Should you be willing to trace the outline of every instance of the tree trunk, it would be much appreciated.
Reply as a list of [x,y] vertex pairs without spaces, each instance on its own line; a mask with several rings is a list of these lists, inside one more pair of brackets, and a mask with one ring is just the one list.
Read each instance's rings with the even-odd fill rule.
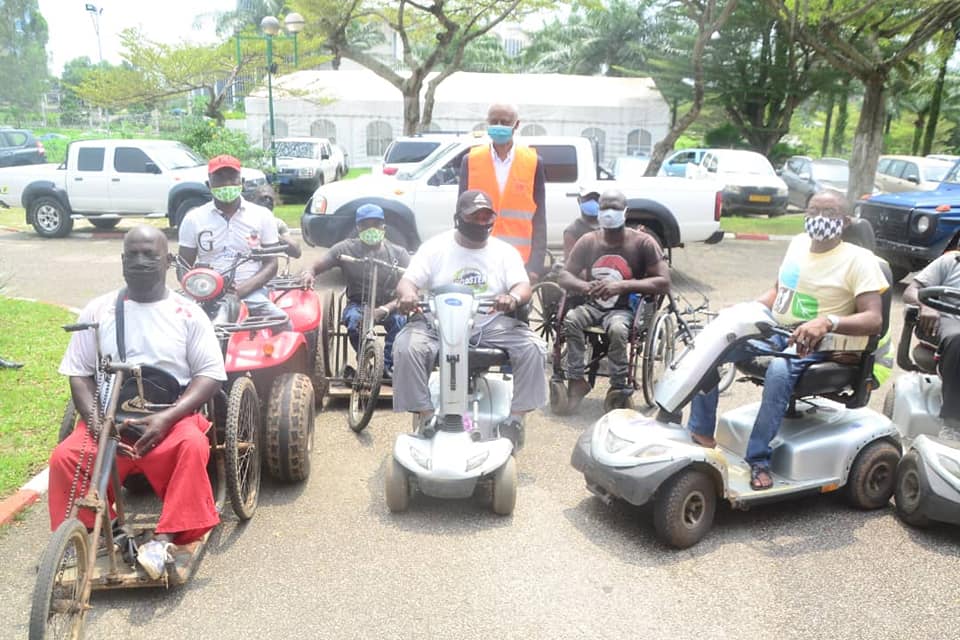
[[850,80],[849,78],[844,81],[842,90],[839,97],[838,111],[833,136],[833,153],[838,156],[844,155],[844,145],[845,133],[848,122],[849,92],[850,88]]
[[945,78],[947,71],[947,63],[952,54],[952,49],[949,55],[945,56],[939,70],[931,100],[921,154],[924,156],[931,153],[938,123],[941,106],[942,102]]
[[405,86],[403,92],[404,128],[404,135],[410,136],[416,134],[420,120],[420,83],[411,84]]
[[883,146],[883,130],[885,122],[885,85],[886,79],[884,75],[875,75],[864,81],[863,103],[858,126],[854,138],[850,162],[850,178],[847,195],[851,203],[855,202],[864,194],[870,194],[873,190],[878,158]]
[[835,97],[832,91],[827,96],[826,117],[825,119],[824,132],[821,145],[821,157],[827,156],[829,149],[830,138]]
[[911,155],[917,155],[920,148],[921,143],[926,120],[926,110],[922,110],[916,113],[916,119],[914,123],[915,127],[911,150]]

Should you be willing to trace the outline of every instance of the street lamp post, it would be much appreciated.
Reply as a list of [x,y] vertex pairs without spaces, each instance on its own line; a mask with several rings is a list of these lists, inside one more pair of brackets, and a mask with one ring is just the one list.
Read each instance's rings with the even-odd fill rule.
[[236,32],[236,43],[237,65],[241,65],[241,39],[265,39],[266,45],[268,103],[268,112],[270,136],[271,162],[275,174],[276,172],[275,126],[273,96],[272,91],[272,76],[276,69],[273,60],[273,39],[281,40],[292,39],[294,47],[294,67],[298,66],[298,49],[297,34],[305,27],[305,20],[299,13],[291,12],[284,18],[284,28],[289,35],[280,35],[280,22],[275,16],[267,16],[262,19],[260,25],[263,35],[251,36],[245,36]]

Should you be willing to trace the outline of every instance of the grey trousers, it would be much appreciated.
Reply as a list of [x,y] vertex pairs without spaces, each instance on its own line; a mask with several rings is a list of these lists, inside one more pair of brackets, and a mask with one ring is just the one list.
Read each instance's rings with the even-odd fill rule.
[[566,351],[564,359],[564,373],[567,380],[583,380],[585,376],[585,357],[586,341],[584,330],[590,327],[601,325],[607,336],[609,342],[608,357],[611,387],[621,389],[627,387],[628,360],[628,346],[631,325],[633,321],[633,312],[624,309],[604,310],[590,304],[582,304],[566,313],[563,328],[566,344]]
[[[545,370],[546,346],[525,323],[501,314],[479,329],[475,329],[470,342],[474,346],[502,348],[509,354],[514,384],[511,411],[515,413],[530,411],[542,407],[547,402]],[[430,374],[433,370],[439,349],[439,337],[434,328],[423,317],[412,318],[397,335],[394,343],[393,406],[395,412],[420,412],[434,409],[428,384]]]

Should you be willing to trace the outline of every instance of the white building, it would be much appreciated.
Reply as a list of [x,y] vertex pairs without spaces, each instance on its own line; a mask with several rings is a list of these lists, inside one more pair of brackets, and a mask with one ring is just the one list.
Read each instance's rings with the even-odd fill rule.
[[[669,129],[669,107],[651,79],[551,74],[494,74],[457,72],[441,83],[437,91],[431,130],[464,132],[485,128],[485,114],[490,102],[509,102],[519,107],[521,135],[582,135],[596,139],[603,163],[621,155],[648,154]],[[389,142],[403,133],[402,95],[396,88],[372,72],[365,70],[300,71],[274,79],[274,117],[276,136],[310,136],[331,138],[348,152],[351,166],[368,166],[380,159]],[[265,145],[269,139],[268,101],[265,87],[246,97],[246,130],[252,140]]]

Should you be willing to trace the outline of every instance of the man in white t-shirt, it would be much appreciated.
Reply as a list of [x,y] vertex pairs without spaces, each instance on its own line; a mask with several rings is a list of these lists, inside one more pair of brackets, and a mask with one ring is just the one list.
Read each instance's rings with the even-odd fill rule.
[[[222,274],[232,266],[238,254],[246,254],[251,250],[278,244],[278,228],[272,212],[266,208],[241,198],[242,185],[240,161],[232,156],[220,155],[208,162],[208,179],[213,201],[195,208],[188,212],[179,225],[179,255],[189,265],[203,262]],[[277,272],[277,258],[270,257],[246,262],[236,268],[233,285],[237,296],[245,302],[251,316],[285,316],[286,314],[270,300],[265,285]]]
[[[769,467],[772,454],[770,443],[776,435],[784,416],[797,380],[807,367],[828,357],[829,353],[815,350],[826,333],[856,336],[878,336],[882,327],[882,307],[881,294],[889,285],[875,255],[867,249],[842,241],[843,228],[849,223],[849,204],[842,195],[828,191],[813,195],[809,202],[805,219],[806,234],[793,238],[779,269],[777,283],[757,301],[770,309],[774,320],[780,325],[794,327],[790,339],[775,334],[767,342],[753,341],[729,353],[726,362],[735,362],[766,354],[784,352],[795,353],[799,358],[774,357],[766,371],[761,404],[747,446],[745,457],[751,468],[751,487],[755,490],[769,489],[774,483]],[[704,446],[715,446],[714,434],[719,393],[715,388],[694,395],[689,426],[693,440]]]
[[[196,411],[219,390],[226,377],[221,349],[209,319],[195,303],[165,287],[165,276],[169,265],[167,240],[156,227],[137,226],[125,235],[122,259],[126,290],[110,292],[93,300],[80,312],[79,323],[99,323],[99,331],[85,330],[73,334],[58,371],[69,377],[73,401],[81,419],[73,433],[56,447],[50,459],[49,510],[52,531],[67,518],[71,505],[88,491],[97,442],[87,425],[97,424],[94,414],[97,367],[97,334],[100,352],[114,361],[156,367],[172,375],[183,390],[173,407],[123,423],[143,431],[134,444],[121,443],[116,466],[121,481],[131,473],[143,473],[164,504],[152,540],[139,547],[138,561],[154,579],[162,575],[171,544],[187,544],[199,539],[219,521],[207,472],[210,449],[206,433],[210,423]],[[77,514],[88,528],[93,526],[92,513],[84,509]],[[121,330],[124,347],[121,355],[117,340]],[[124,319],[118,330],[117,311]]]
[[[492,203],[483,191],[470,190],[459,195],[455,217],[455,229],[425,241],[413,257],[397,286],[398,310],[408,313],[418,307],[420,294],[444,285],[459,284],[473,288],[476,297],[493,301],[494,313],[475,318],[471,345],[500,348],[508,352],[514,376],[514,387],[510,418],[500,425],[500,434],[512,440],[518,450],[523,444],[523,418],[526,413],[544,405],[546,401],[546,382],[544,372],[546,348],[526,324],[506,315],[529,301],[532,289],[521,256],[510,244],[490,236],[496,217]],[[434,328],[421,316],[413,316],[398,335],[394,347],[393,410],[419,413],[423,424],[435,414],[428,383],[439,349],[439,338]]]

